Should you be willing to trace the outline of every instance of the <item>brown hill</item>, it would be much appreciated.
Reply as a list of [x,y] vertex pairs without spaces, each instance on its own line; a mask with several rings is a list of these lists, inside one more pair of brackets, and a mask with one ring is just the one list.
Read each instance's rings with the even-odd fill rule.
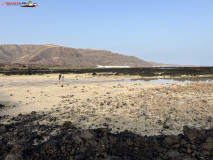
[[0,45],[0,63],[7,62],[13,63],[32,64],[39,64],[43,65],[47,64],[56,65],[60,65],[83,66],[95,66],[99,65],[118,66],[142,67],[151,67],[152,65],[147,62],[135,57],[131,56],[127,56],[103,50],[85,49],[78,49],[65,47],[54,45]]

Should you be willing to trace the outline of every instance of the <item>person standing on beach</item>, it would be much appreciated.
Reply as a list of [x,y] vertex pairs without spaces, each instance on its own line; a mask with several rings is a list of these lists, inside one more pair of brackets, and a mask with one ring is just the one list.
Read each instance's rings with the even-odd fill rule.
[[59,74],[59,82],[61,79],[61,74]]

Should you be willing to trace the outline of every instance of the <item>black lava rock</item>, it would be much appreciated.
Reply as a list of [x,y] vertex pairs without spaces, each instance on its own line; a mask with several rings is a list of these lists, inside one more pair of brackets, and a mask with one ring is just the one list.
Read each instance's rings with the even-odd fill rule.
[[51,116],[47,114],[40,114],[36,112],[33,112],[28,115],[23,115],[21,114],[11,119],[13,123],[5,125],[6,124],[0,124],[0,159],[4,160],[44,160],[68,160],[85,160],[101,159],[118,160],[135,160],[166,159],[211,159],[213,156],[213,129],[207,130],[190,128],[184,125],[183,132],[185,134],[175,135],[165,135],[145,137],[126,131],[116,134],[111,133],[109,128],[87,129],[83,130],[75,127],[70,121],[66,121],[60,126],[56,124],[55,125],[53,120],[50,125],[39,124],[40,120],[48,120]]
[[6,106],[2,104],[0,104],[0,105],[0,109],[4,107]]

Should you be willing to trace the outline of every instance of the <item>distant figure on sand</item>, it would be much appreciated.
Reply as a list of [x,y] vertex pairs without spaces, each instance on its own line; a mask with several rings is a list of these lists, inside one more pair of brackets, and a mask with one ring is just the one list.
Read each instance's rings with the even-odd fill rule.
[[62,80],[63,82],[64,80],[64,76],[63,74],[61,78]]
[[61,74],[59,74],[59,82],[61,79]]

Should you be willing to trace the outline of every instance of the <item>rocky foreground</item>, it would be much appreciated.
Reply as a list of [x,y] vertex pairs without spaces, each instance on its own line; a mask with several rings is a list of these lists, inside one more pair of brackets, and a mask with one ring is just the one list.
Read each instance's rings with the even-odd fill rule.
[[[127,160],[134,159],[134,160],[141,159],[179,159],[183,160],[198,159],[212,159],[213,155],[213,128],[208,130],[202,129],[203,130],[194,129],[184,126],[183,129],[183,133],[176,136],[172,135],[162,136],[164,135],[156,136],[143,136],[126,131],[116,134],[111,133],[109,128],[87,129],[76,128],[69,120],[60,125],[57,124],[57,118],[44,113],[31,112],[33,113],[24,115],[20,114],[16,117],[12,117],[10,120],[11,124],[0,124],[0,159],[11,160],[20,160],[24,159],[28,160],[37,159],[42,160],[57,159],[63,160],[70,159],[68,160],[98,159],[119,160],[123,159]],[[43,119],[49,121],[51,125],[42,124]],[[8,117],[2,116],[1,120]]]

